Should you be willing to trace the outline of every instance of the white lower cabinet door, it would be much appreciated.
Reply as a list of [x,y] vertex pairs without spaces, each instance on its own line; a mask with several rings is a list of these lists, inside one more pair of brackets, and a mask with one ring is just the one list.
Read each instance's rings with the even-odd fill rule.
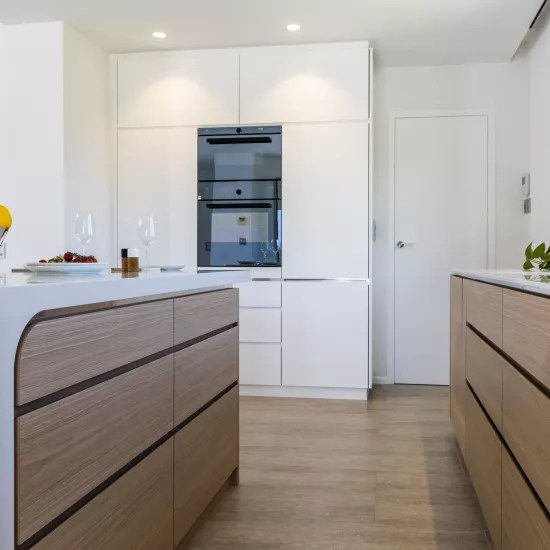
[[281,343],[281,310],[277,308],[240,308],[239,313],[239,336],[240,342],[255,343]]
[[283,284],[282,353],[282,386],[294,386],[336,388],[368,388],[368,335],[369,331],[368,314],[368,282],[306,281],[285,281]]
[[257,343],[240,343],[239,372],[239,382],[243,385],[281,386],[281,344]]

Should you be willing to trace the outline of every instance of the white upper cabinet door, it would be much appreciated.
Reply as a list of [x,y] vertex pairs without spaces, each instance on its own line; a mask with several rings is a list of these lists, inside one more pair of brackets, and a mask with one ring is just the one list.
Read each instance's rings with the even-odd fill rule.
[[282,365],[282,386],[295,386],[335,388],[367,388],[369,380],[368,367],[368,284],[364,282],[285,282],[283,283],[282,334],[283,348]]
[[252,124],[362,120],[369,120],[369,49],[367,43],[252,48],[242,52],[240,72],[241,80],[241,124]]
[[368,278],[369,235],[369,122],[341,123],[307,124],[287,125],[283,127],[283,166],[282,189],[283,194],[282,225],[282,243],[283,277],[292,279],[299,278],[313,279],[336,278]]
[[150,248],[149,265],[185,264],[187,268],[196,269],[197,261],[196,243],[197,237],[197,128],[178,128],[170,129],[122,130],[118,132],[118,248],[141,247],[141,265],[145,260],[144,249],[138,238],[138,220],[140,216],[154,215],[157,220],[157,238]]
[[174,55],[137,56],[118,59],[118,127],[123,128],[239,124],[239,58],[236,52],[193,52]]

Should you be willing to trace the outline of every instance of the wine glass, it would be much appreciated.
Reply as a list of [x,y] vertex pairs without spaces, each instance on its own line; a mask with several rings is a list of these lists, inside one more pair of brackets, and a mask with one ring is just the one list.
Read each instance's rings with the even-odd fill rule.
[[138,231],[139,237],[142,243],[145,247],[146,254],[145,257],[145,264],[144,268],[147,268],[149,264],[148,256],[149,254],[149,247],[153,244],[156,239],[156,219],[152,214],[147,216],[141,217],[138,220]]
[[270,242],[270,246],[271,250],[274,254],[275,259],[276,263],[279,263],[279,253],[281,250],[281,240],[279,239],[272,239]]
[[82,244],[82,255],[86,257],[86,246],[93,238],[93,221],[92,214],[89,213],[85,214],[76,214],[75,232],[75,236],[78,241]]
[[263,263],[266,264],[267,262],[267,256],[268,254],[271,250],[270,242],[268,241],[263,241],[261,244],[260,249],[264,256],[264,259]]

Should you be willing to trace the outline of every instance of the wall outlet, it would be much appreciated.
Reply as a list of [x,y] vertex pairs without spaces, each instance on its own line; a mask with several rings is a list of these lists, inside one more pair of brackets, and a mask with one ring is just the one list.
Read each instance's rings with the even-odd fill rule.
[[5,259],[6,257],[6,243],[2,243],[4,244],[0,245],[0,259]]

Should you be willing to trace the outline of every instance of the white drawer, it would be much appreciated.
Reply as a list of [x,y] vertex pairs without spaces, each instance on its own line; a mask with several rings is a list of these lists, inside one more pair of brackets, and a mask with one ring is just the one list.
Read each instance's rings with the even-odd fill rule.
[[239,383],[246,385],[256,385],[277,386],[281,386],[281,348],[280,344],[259,343],[240,343],[239,374]]
[[282,293],[281,286],[281,282],[265,281],[252,281],[254,282],[243,283],[235,285],[239,290],[239,303],[241,308],[280,308],[282,300],[281,297]]
[[281,342],[281,309],[253,308],[240,308],[239,312],[240,338],[240,342],[277,343]]

